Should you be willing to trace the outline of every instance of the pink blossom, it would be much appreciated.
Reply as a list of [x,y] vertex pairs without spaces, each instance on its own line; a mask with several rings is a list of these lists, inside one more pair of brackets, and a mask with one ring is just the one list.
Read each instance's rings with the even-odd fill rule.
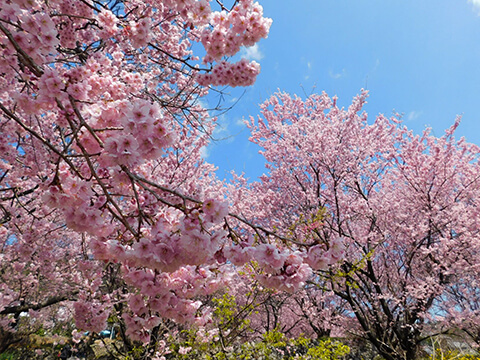
[[325,250],[322,245],[316,245],[309,248],[308,253],[306,260],[307,264],[314,270],[326,270],[331,262],[329,255]]
[[222,221],[226,217],[228,213],[228,206],[226,202],[219,201],[214,199],[209,199],[204,202],[202,208],[204,213],[204,217],[205,221],[212,223],[218,223]]
[[50,69],[46,70],[42,76],[39,82],[39,95],[48,98],[52,98],[60,96],[60,92],[64,89],[64,85],[61,77],[58,71],[50,68]]
[[118,31],[117,27],[118,19],[110,10],[106,9],[102,9],[102,11],[98,13],[99,26],[103,28],[102,37],[106,38],[109,37],[113,36]]
[[75,317],[76,321],[76,325],[79,329],[92,331],[95,332],[99,332],[105,329],[106,325],[106,321],[108,317],[108,313],[107,309],[104,309],[104,306],[99,304],[82,301],[81,300],[74,303]]
[[277,270],[281,269],[284,265],[286,257],[285,254],[281,253],[276,246],[269,244],[261,244],[255,248],[254,256],[256,261],[262,266],[264,266],[270,269]]
[[245,264],[249,261],[251,260],[251,255],[249,251],[247,249],[249,248],[242,248],[241,246],[235,245],[233,246],[228,246],[223,249],[225,256],[233,265],[237,266],[241,266]]

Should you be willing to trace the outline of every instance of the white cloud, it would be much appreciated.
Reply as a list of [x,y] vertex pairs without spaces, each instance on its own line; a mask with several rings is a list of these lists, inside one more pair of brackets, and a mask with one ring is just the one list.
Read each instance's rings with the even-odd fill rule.
[[236,125],[243,128],[244,127],[246,126],[245,121],[247,119],[243,118],[237,118],[235,122]]
[[310,79],[310,75],[312,71],[313,63],[312,61],[309,61],[302,57],[301,60],[306,66],[306,74],[304,75],[304,79],[306,80]]
[[224,114],[222,114],[218,119],[212,135],[215,140],[223,140],[230,137],[231,133],[230,134],[229,124],[228,120]]
[[260,61],[264,56],[264,55],[261,51],[257,43],[256,44],[250,47],[242,49],[242,56],[250,60]]
[[234,141],[236,135],[241,131],[237,128],[239,124],[238,120],[234,121],[228,117],[228,112],[227,114],[223,114],[218,117],[215,128],[214,128],[211,141],[215,142],[220,141],[227,143],[230,143]]
[[409,121],[413,121],[417,119],[422,115],[422,111],[414,111],[416,110],[409,112],[406,117],[406,120]]
[[200,150],[200,154],[203,159],[205,160],[209,157],[210,153],[210,149],[206,146],[203,146]]
[[480,14],[480,0],[468,0],[469,3],[473,4],[473,5],[476,10],[479,16]]
[[329,76],[334,79],[338,79],[342,77],[346,76],[346,73],[347,74],[345,69],[341,69],[343,70],[339,73],[336,73],[331,70],[329,70]]

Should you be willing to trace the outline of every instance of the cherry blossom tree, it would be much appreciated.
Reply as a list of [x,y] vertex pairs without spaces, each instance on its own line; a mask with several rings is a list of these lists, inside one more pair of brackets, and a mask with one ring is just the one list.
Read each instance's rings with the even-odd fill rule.
[[[232,190],[233,195],[240,191],[254,202],[239,204],[235,211],[259,226],[274,229],[278,239],[293,236],[297,241],[288,243],[288,247],[307,254],[306,261],[315,272],[313,283],[328,281],[334,294],[349,305],[350,316],[358,322],[358,335],[369,340],[386,360],[414,359],[423,340],[452,326],[446,311],[440,311],[448,304],[452,305],[458,322],[472,314],[449,300],[453,288],[462,288],[461,279],[477,275],[480,240],[479,227],[479,147],[454,138],[453,133],[460,119],[441,137],[432,136],[428,129],[419,137],[403,126],[398,118],[379,115],[370,123],[362,109],[368,94],[364,90],[347,109],[338,107],[336,98],[330,98],[324,93],[304,99],[283,93],[276,94],[262,105],[262,116],[250,121],[251,141],[259,145],[267,163],[268,174],[263,175],[259,182],[244,186],[243,190]],[[277,240],[278,247],[287,246]]]
[[211,293],[227,281],[232,267],[216,255],[228,239],[222,222],[228,211],[221,183],[214,178],[214,167],[202,161],[200,149],[207,144],[215,120],[200,101],[213,86],[247,86],[253,84],[259,71],[259,64],[242,59],[236,62],[230,60],[243,47],[251,46],[267,36],[272,20],[263,17],[262,7],[251,0],[240,0],[225,4],[203,0],[183,1],[5,0],[0,7],[0,279],[0,312],[3,330],[13,332],[15,320],[24,311],[33,316],[44,308],[67,301],[68,311],[74,314],[77,327],[82,330],[101,331],[111,313],[118,316],[124,338],[154,345],[160,324],[166,318],[179,322],[203,321],[197,296]]

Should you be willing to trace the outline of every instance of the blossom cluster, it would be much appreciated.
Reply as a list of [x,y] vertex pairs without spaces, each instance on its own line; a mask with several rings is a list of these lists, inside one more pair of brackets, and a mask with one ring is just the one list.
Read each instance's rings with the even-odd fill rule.
[[60,1],[56,4],[52,4],[60,14],[75,14],[75,17],[69,16],[59,16],[53,17],[60,37],[60,42],[62,46],[69,48],[77,48],[77,41],[81,41],[85,39],[92,39],[95,35],[95,33],[86,27],[90,19],[94,18],[93,8],[85,3],[72,0],[67,0],[65,1]]
[[210,73],[206,73],[198,74],[197,78],[198,84],[205,86],[209,85],[218,86],[223,86],[228,85],[233,87],[242,86],[249,86],[253,84],[260,71],[260,65],[254,61],[249,61],[245,59],[242,59],[236,63],[231,63],[224,61],[222,61],[215,65]]
[[97,16],[99,25],[102,30],[100,34],[101,38],[109,38],[115,35],[118,31],[117,25],[119,21],[117,17],[108,9],[104,9],[99,12]]
[[109,313],[108,309],[105,308],[105,305],[97,302],[86,301],[82,300],[78,300],[73,305],[75,313],[75,319],[77,328],[94,332],[99,332],[105,329]]
[[262,6],[252,0],[240,0],[230,12],[222,11],[212,13],[211,18],[212,27],[206,26],[203,30],[201,37],[201,41],[208,53],[203,62],[209,62],[218,61],[225,56],[229,57],[234,55],[239,51],[242,46],[251,47],[262,38],[266,38],[273,20],[263,17],[263,10]]
[[[292,293],[300,289],[311,276],[312,274],[312,269],[305,263],[302,255],[296,252],[286,253],[283,256],[283,262],[282,266],[274,271],[266,271],[266,274],[261,274],[256,277],[262,285],[268,288],[276,289],[287,292]],[[264,252],[260,250],[261,255],[256,259],[264,260],[272,256],[271,251]]]
[[[59,45],[59,41],[57,37],[57,30],[53,21],[47,14],[40,12],[32,13],[22,8],[15,2],[9,3],[7,2],[0,7],[0,19],[7,22],[15,23],[20,22],[22,25],[22,30],[13,33],[13,37],[17,44],[36,62],[42,62],[46,60],[49,55],[55,52],[55,48]],[[0,38],[0,42],[5,46],[6,55],[13,55],[13,45],[5,38]]]
[[163,272],[173,272],[179,270],[182,266],[207,264],[214,262],[214,257],[221,246],[225,243],[227,232],[217,226],[227,214],[228,208],[224,202],[208,198],[204,203],[201,211],[195,210],[186,215],[174,210],[162,212],[157,215],[155,224],[149,229],[144,229],[145,236],[131,245],[121,243],[115,240],[92,239],[92,246],[95,256],[99,259],[115,261],[138,267],[146,267]]
[[338,237],[333,240],[329,245],[329,249],[325,251],[325,247],[321,245],[316,245],[309,248],[308,252],[308,256],[306,257],[306,261],[312,269],[317,270],[326,270],[328,266],[334,264],[344,258],[345,254],[345,241],[342,237]]
[[223,250],[225,257],[236,266],[241,266],[252,260],[256,262],[264,272],[256,277],[262,285],[269,288],[273,288],[292,293],[302,287],[312,274],[312,270],[325,270],[330,266],[342,260],[345,254],[344,239],[338,236],[331,244],[327,251],[323,246],[315,245],[309,248],[308,252],[294,251],[286,249],[281,249],[275,245],[271,244],[262,244],[255,246],[244,244],[226,246]]
[[61,187],[54,185],[49,186],[42,197],[43,202],[48,206],[59,210],[63,212],[68,227],[76,231],[89,233],[97,235],[101,234],[105,236],[112,230],[104,221],[102,206],[104,205],[105,200],[102,196],[93,204],[90,202],[93,195],[90,182],[72,178],[66,170],[65,172],[60,173],[59,177],[66,177]]
[[174,142],[174,134],[166,129],[163,119],[162,112],[157,104],[142,100],[138,100],[134,102],[124,103],[117,103],[104,108],[98,120],[97,126],[102,126],[102,122],[106,126],[118,126],[124,130],[120,131],[110,131],[104,143],[106,153],[101,157],[100,161],[104,166],[121,165],[133,166],[141,164],[143,161],[158,158],[163,152],[163,150]]
[[127,28],[129,33],[130,40],[133,47],[138,48],[146,46],[152,37],[152,34],[150,30],[151,25],[151,21],[147,16],[139,21],[130,21],[130,22]]
[[198,316],[198,312],[201,302],[194,300],[195,296],[211,294],[227,284],[228,276],[224,273],[219,273],[217,268],[214,273],[207,267],[186,266],[174,272],[157,274],[153,271],[125,266],[124,269],[126,282],[140,290],[136,293],[128,294],[128,303],[131,313],[124,313],[122,316],[126,323],[128,334],[132,339],[145,342],[149,342],[150,330],[161,322],[162,317],[170,318],[179,323],[194,322],[201,324],[209,319],[208,314],[204,314],[205,320]]
[[249,47],[254,45],[261,39],[267,37],[272,21],[271,19],[263,17],[263,7],[251,0],[241,0],[228,12],[224,10],[211,13],[210,20],[211,26],[204,26],[201,35],[201,41],[205,48],[207,54],[203,59],[203,63],[212,63],[217,62],[209,73],[198,73],[197,80],[200,85],[207,86],[207,85],[220,86],[228,85],[233,87],[240,86],[249,86],[253,84],[260,70],[259,64],[254,61],[249,62],[245,58],[236,63],[225,62],[222,58],[232,56],[239,52],[242,46]]

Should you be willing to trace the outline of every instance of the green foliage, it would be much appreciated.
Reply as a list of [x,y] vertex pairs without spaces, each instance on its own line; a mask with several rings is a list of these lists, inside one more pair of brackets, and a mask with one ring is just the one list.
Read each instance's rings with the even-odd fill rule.
[[170,339],[171,343],[170,350],[176,355],[175,359],[204,359],[211,360],[215,359],[224,360],[231,359],[226,355],[229,350],[225,350],[235,341],[238,336],[243,336],[251,332],[250,326],[250,322],[246,317],[255,309],[254,305],[250,304],[243,306],[238,305],[235,297],[227,293],[219,297],[211,300],[214,307],[213,318],[216,327],[208,331],[203,329],[191,328],[180,332],[180,337],[181,341],[175,341],[175,339]]
[[14,360],[18,359],[18,355],[12,352],[5,352],[1,354],[0,355],[0,360]]
[[287,346],[287,340],[285,336],[277,329],[264,333],[262,342],[270,346],[275,347],[283,347]]
[[289,226],[287,235],[292,237],[296,237],[296,232],[300,230],[303,234],[304,241],[313,239],[318,236],[317,229],[322,227],[326,218],[328,217],[328,212],[326,208],[320,207],[316,213],[312,213],[308,215],[300,214],[298,219],[291,225]]
[[170,352],[168,359],[229,360],[265,360],[269,359],[288,360],[340,360],[350,352],[350,348],[338,341],[330,339],[314,340],[303,337],[289,339],[278,329],[266,332],[257,341],[245,341],[252,333],[248,316],[254,312],[256,307],[253,302],[243,306],[239,306],[234,296],[227,293],[211,300],[214,307],[213,318],[216,327],[208,331],[203,329],[191,328],[182,331],[175,337],[170,337]]
[[330,339],[318,340],[314,340],[301,337],[294,339],[289,339],[277,329],[267,332],[257,341],[240,344],[236,343],[228,347],[222,347],[220,341],[214,341],[203,343],[196,343],[193,341],[187,341],[172,346],[171,350],[175,355],[174,359],[222,360],[277,360],[340,360],[350,353],[350,348],[338,341]]
[[350,353],[350,349],[348,346],[337,341],[332,341],[330,338],[325,340],[321,340],[316,346],[308,348],[307,353],[305,357],[301,357],[297,359],[314,360],[333,360],[340,359],[344,357]]
[[134,347],[132,350],[128,351],[127,355],[124,358],[124,360],[133,360],[138,359],[142,357],[144,353],[144,348],[142,347]]
[[43,327],[44,326],[40,326],[36,332],[35,333],[36,335],[43,336],[47,335],[47,333]]
[[235,327],[237,331],[241,331],[245,330],[249,328],[250,322],[245,316],[251,313],[254,309],[254,305],[247,305],[243,307],[240,311],[237,303],[235,297],[229,294],[230,293],[226,293],[220,298],[215,298],[211,300],[215,306],[214,314],[215,320],[217,324],[220,329],[229,328]]
[[480,354],[467,354],[460,352],[457,350],[444,350],[440,348],[437,348],[434,353],[427,358],[427,360],[480,360]]

